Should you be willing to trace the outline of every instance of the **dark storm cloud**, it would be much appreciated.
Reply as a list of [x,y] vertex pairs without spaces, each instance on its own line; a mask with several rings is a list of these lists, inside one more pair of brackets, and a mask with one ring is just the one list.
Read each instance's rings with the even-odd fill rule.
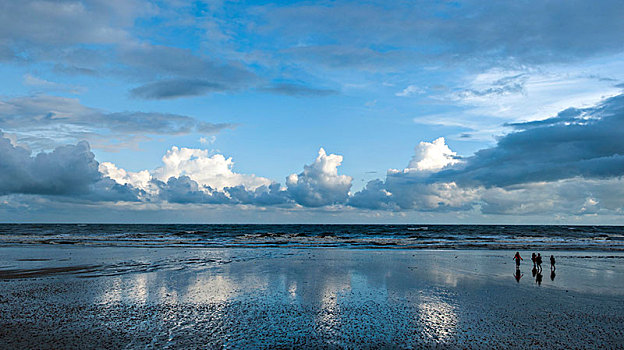
[[330,89],[325,89],[315,88],[304,85],[299,84],[283,83],[279,83],[275,84],[269,85],[259,89],[262,91],[278,94],[286,95],[291,96],[325,96],[338,94],[338,91]]
[[89,186],[100,180],[100,174],[98,170],[98,165],[86,142],[59,147],[49,153],[40,153],[33,158],[28,150],[19,147],[13,146],[8,138],[0,137],[0,194],[20,193],[39,194],[50,194],[54,195],[84,193],[88,192]]
[[478,151],[474,156],[467,158],[463,169],[444,171],[431,176],[431,181],[454,181],[464,184],[479,184],[487,186],[507,186],[517,184],[542,181],[552,181],[574,177],[593,178],[603,178],[624,176],[624,94],[608,99],[596,107],[581,109],[568,109],[560,113],[555,117],[539,122],[531,122],[513,125],[523,131],[511,133],[499,139],[495,147]]
[[20,194],[64,196],[85,200],[96,201],[136,201],[140,191],[125,185],[120,185],[108,178],[103,178],[98,169],[99,164],[96,160],[87,142],[80,142],[75,145],[67,145],[59,147],[48,153],[40,153],[34,156],[26,149],[12,145],[9,139],[0,135],[0,195]]

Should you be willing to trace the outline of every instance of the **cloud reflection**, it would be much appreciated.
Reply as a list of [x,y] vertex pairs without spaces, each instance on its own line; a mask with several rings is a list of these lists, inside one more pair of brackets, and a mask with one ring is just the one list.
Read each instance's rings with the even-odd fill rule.
[[457,323],[457,316],[455,307],[452,305],[443,301],[436,297],[423,297],[423,298],[418,306],[419,311],[419,321],[422,325],[423,329],[423,334],[429,339],[440,342],[444,342],[450,339],[456,333]]

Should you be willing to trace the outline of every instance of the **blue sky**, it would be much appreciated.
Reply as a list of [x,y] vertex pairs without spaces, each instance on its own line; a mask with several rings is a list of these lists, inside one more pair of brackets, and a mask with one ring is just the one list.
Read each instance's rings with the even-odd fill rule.
[[0,1],[0,170],[0,221],[137,222],[367,222],[622,224],[624,158],[624,41],[624,5],[619,1],[527,1],[505,2],[461,1],[312,1],[292,2],[196,1],[6,1]]

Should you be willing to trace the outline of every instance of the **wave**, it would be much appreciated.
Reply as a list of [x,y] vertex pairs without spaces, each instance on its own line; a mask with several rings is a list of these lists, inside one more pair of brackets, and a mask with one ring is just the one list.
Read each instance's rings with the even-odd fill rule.
[[435,225],[420,226],[410,225],[163,225],[47,224],[0,224],[0,245],[51,244],[106,246],[171,247],[294,247],[298,248],[319,247],[394,249],[506,249],[595,250],[624,251],[624,227],[614,226],[555,226]]

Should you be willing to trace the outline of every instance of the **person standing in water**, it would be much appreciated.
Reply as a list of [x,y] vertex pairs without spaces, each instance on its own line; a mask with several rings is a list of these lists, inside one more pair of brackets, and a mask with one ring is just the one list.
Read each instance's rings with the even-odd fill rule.
[[538,253],[536,258],[536,262],[538,269],[538,270],[541,274],[542,268],[541,266],[542,262],[542,258],[540,253]]
[[519,252],[516,252],[513,258],[516,262],[516,266],[520,266],[520,261],[523,260],[520,255]]
[[554,255],[551,255],[550,259],[550,263],[551,271],[555,271],[556,269],[555,264],[555,260]]
[[532,253],[531,261],[533,262],[533,269],[537,268],[536,267],[536,254],[534,253]]

